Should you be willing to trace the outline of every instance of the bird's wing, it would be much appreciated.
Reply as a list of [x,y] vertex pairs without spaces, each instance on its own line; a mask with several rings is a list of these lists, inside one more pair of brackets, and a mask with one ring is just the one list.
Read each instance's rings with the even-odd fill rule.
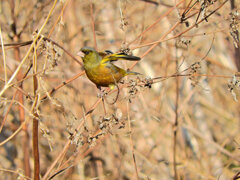
[[109,50],[105,50],[104,52],[98,52],[101,57],[103,58],[108,55],[113,54],[113,52]]
[[110,61],[125,60],[133,61],[137,61],[141,59],[140,57],[128,55],[124,53],[115,53],[113,54],[109,54],[103,57],[102,62],[103,63]]

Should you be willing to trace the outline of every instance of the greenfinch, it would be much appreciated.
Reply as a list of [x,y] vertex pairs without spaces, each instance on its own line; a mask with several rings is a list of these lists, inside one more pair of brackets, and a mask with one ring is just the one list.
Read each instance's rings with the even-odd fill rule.
[[141,59],[140,57],[128,55],[124,53],[112,53],[111,51],[107,50],[104,52],[97,52],[94,48],[88,47],[83,47],[78,54],[82,57],[83,62],[85,71],[88,78],[100,89],[102,88],[100,87],[110,87],[112,90],[118,82],[124,77],[128,75],[139,75],[140,73],[128,71],[118,67],[112,63],[113,61],[124,60],[134,61],[138,61]]

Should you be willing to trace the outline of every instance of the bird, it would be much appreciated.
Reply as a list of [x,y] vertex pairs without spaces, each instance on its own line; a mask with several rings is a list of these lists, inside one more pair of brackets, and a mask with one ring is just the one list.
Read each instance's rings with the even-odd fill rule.
[[124,60],[134,61],[138,61],[142,58],[136,56],[128,55],[127,54],[122,52],[118,53],[113,53],[112,51],[106,50],[103,52],[99,52],[94,49],[95,48],[89,47],[83,47],[78,54],[78,55],[82,57],[84,69],[89,80],[93,82],[97,87],[97,88],[101,90],[101,87],[110,87],[111,91],[116,85],[118,88],[117,84],[122,78],[128,75],[142,75],[139,73],[126,70],[125,70],[117,66],[112,63],[113,61]]

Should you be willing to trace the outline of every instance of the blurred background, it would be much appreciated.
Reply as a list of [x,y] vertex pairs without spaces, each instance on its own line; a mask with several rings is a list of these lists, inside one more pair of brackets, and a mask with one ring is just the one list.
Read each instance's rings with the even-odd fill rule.
[[[41,179],[162,179],[221,179],[237,179],[237,175],[240,171],[240,134],[239,79],[240,61],[239,38],[239,0],[217,1],[211,0],[207,1],[187,0],[178,1],[152,0],[62,0],[58,1],[44,0],[23,1],[19,0],[2,1],[0,5],[1,43],[6,45],[1,47],[0,74],[0,120],[1,124],[0,141],[0,179],[33,179],[34,156],[32,143],[34,135],[33,120],[38,122],[40,169]],[[132,62],[117,62],[118,66],[138,72],[143,75],[125,77],[119,85],[120,93],[116,103],[112,104],[117,95],[116,88],[105,97],[104,105],[98,96],[99,90],[84,74],[80,56],[75,55],[84,46],[93,47],[100,51],[109,50],[114,52],[127,51],[143,59],[136,64]],[[33,46],[32,42],[37,38],[39,31],[41,36]]]

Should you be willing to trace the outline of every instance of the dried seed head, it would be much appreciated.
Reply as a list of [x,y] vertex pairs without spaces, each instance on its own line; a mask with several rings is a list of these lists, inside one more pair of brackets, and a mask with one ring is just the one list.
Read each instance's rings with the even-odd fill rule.
[[239,91],[240,89],[240,80],[234,75],[230,81],[229,81],[228,85],[228,89],[232,95],[234,100],[237,102],[238,101],[237,98],[236,91]]
[[237,49],[239,46],[239,38],[240,34],[239,30],[240,14],[237,10],[230,13],[231,18],[230,21],[230,30],[229,30],[234,43],[234,45]]
[[190,73],[189,79],[191,80],[191,84],[194,88],[199,82],[199,78],[201,77],[195,75],[199,74],[201,67],[201,66],[200,62],[197,62],[191,65],[189,75]]

